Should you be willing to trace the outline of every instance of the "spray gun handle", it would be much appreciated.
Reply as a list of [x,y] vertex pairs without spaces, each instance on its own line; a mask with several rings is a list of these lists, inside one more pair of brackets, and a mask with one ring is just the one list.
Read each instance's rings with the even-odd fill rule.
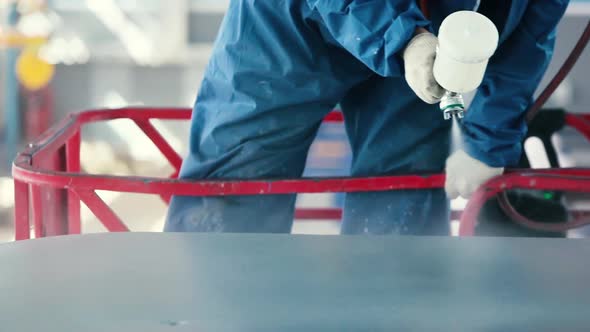
[[440,109],[443,113],[445,120],[449,120],[455,117],[462,119],[465,113],[465,105],[464,100],[461,94],[447,91],[443,97],[440,103]]

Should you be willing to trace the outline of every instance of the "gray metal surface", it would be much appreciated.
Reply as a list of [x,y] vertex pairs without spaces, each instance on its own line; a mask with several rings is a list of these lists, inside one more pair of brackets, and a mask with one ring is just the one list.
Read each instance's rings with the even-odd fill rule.
[[253,235],[144,234],[134,233],[46,239],[0,246],[0,331],[128,331],[388,331],[392,330],[489,331],[578,331],[590,329],[590,263],[590,242],[583,240],[553,240],[362,237],[328,237]]

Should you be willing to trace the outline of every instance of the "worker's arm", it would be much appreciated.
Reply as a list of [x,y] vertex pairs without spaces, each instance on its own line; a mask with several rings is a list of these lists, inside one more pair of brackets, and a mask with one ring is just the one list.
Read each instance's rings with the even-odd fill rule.
[[429,21],[425,19],[415,0],[355,0],[307,0],[308,4],[319,15],[319,22],[337,43],[375,72],[382,76],[401,76],[402,70],[402,51],[420,27],[429,26]]
[[533,95],[550,62],[553,52],[557,25],[563,15],[568,4],[568,0],[535,0],[530,2],[521,21],[513,33],[504,41],[490,61],[486,75],[462,124],[465,149],[469,155],[491,167],[504,167],[517,165],[522,152],[521,143],[526,134],[525,112],[531,104]]

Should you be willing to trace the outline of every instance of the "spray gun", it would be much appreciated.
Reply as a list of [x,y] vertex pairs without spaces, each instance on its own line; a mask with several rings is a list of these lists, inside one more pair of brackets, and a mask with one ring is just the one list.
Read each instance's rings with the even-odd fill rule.
[[443,113],[444,119],[449,120],[456,116],[459,120],[463,118],[465,113],[465,103],[463,97],[461,93],[451,92],[447,90],[441,100],[440,105],[440,109]]
[[473,11],[458,11],[448,16],[441,24],[438,37],[439,43],[433,70],[437,83],[447,91],[440,102],[440,108],[446,121],[454,117],[463,118],[466,111],[464,100],[462,94],[473,91],[479,87],[482,83],[489,60],[497,49],[499,38],[499,33],[493,22],[483,15]]

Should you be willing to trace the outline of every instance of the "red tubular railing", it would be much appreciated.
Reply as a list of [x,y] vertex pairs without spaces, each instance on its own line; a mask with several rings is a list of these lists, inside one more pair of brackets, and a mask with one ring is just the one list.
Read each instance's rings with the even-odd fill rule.
[[[84,203],[110,232],[129,231],[124,223],[95,192],[99,190],[160,195],[166,203],[172,195],[204,196],[290,194],[294,193],[359,192],[442,188],[444,184],[444,174],[419,175],[405,175],[361,178],[327,178],[284,180],[212,181],[189,181],[176,179],[182,160],[149,120],[190,120],[191,109],[126,108],[113,110],[94,110],[71,115],[47,132],[18,155],[13,166],[15,185],[15,234],[17,240],[29,239],[32,221],[35,237],[40,237],[67,234],[77,234],[81,233],[80,201]],[[165,157],[176,171],[170,178],[81,174],[80,162],[81,130],[85,124],[115,119],[130,119],[139,127]],[[580,192],[590,192],[590,170],[580,169],[552,169],[548,170],[534,170],[512,171],[506,175],[492,180],[482,187],[470,201],[461,218],[461,235],[473,235],[478,214],[485,201],[503,191],[516,188],[527,189],[568,190]],[[340,209],[297,209],[295,219],[322,219],[339,220],[342,215]],[[589,115],[568,115],[566,122],[590,139]],[[342,122],[342,114],[334,112],[325,117],[327,122]]]

